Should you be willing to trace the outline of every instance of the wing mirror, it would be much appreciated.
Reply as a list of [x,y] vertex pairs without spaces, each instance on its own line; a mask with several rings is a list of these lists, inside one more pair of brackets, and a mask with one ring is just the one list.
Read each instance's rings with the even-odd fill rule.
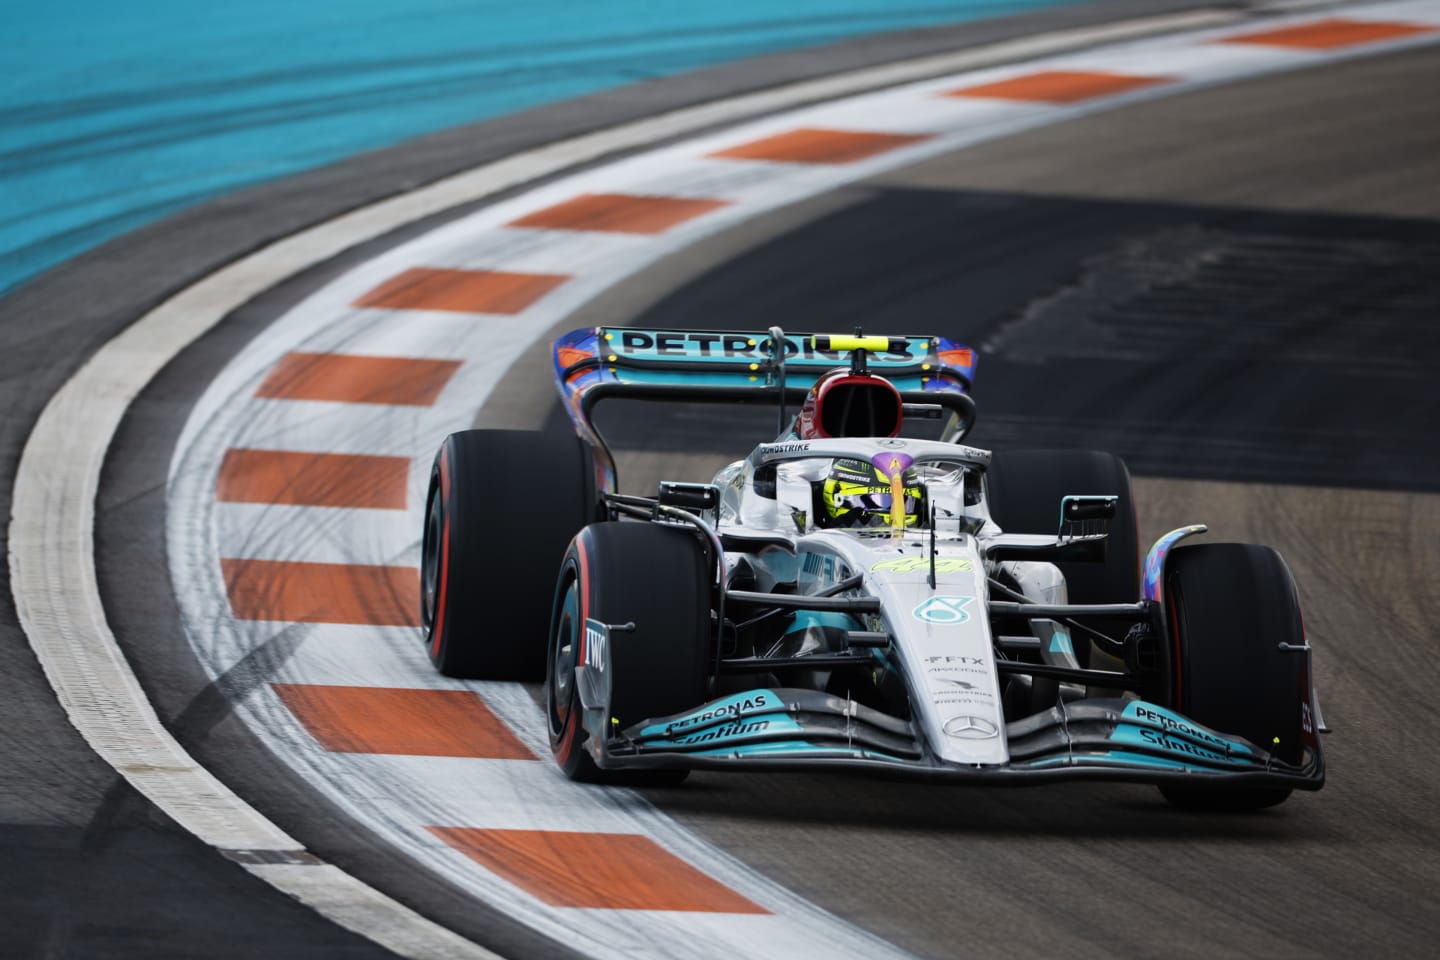
[[718,523],[718,511],[720,499],[720,489],[712,484],[689,483],[670,481],[661,481],[656,500],[659,505],[678,508],[697,516],[712,526]]
[[1118,510],[1118,495],[1068,495],[1061,498],[1060,519],[1058,538],[1061,542],[1104,535],[1108,532],[1108,522],[1115,517]]
[[1049,562],[1103,562],[1105,557],[1109,521],[1118,513],[1118,495],[1070,495],[1061,498],[1059,533],[1053,541],[1043,534],[1001,534],[985,547],[987,557],[996,560],[1035,560]]

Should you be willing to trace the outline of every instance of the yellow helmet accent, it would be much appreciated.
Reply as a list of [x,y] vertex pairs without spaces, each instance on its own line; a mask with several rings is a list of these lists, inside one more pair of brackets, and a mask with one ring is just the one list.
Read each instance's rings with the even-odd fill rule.
[[913,477],[897,472],[892,479],[885,478],[872,466],[861,461],[839,460],[832,469],[831,475],[821,484],[821,497],[826,515],[833,525],[890,526],[897,530],[919,524],[924,490]]

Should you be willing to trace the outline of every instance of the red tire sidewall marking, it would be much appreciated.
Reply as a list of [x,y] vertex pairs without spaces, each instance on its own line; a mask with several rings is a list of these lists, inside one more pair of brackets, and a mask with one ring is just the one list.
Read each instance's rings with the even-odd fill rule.
[[[577,629],[579,642],[582,646],[576,660],[577,664],[583,662],[586,631],[584,626],[589,614],[588,579],[588,560],[585,547],[585,535],[583,531],[575,540],[572,549],[578,563],[577,590],[580,602],[580,619]],[[568,725],[562,732],[555,750],[555,759],[562,766],[566,765],[579,740],[577,724],[581,723],[573,702],[571,702]]]

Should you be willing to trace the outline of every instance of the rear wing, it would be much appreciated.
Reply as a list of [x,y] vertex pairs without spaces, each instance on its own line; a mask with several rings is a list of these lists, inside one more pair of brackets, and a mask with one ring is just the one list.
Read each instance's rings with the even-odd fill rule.
[[606,489],[614,490],[613,460],[591,417],[598,401],[614,397],[675,402],[737,402],[775,405],[781,412],[787,404],[799,404],[816,381],[828,371],[849,365],[859,350],[870,372],[887,378],[900,393],[908,414],[948,418],[940,437],[958,442],[974,423],[975,407],[969,393],[976,363],[973,349],[946,338],[931,336],[876,336],[786,333],[775,327],[766,332],[588,327],[566,333],[552,343],[556,385],[579,435],[595,450],[598,478]]
[[[598,327],[573,331],[554,341],[556,373],[563,385],[591,370],[600,374],[595,382],[720,386],[755,389],[772,385],[767,375],[774,372],[775,350],[771,334],[728,331],[667,331]],[[822,373],[850,363],[850,344],[863,344],[871,371],[886,377],[901,391],[940,391],[949,386],[965,393],[972,382],[975,361],[972,349],[944,338],[921,336],[891,337],[794,333],[782,335],[787,384],[804,393]]]

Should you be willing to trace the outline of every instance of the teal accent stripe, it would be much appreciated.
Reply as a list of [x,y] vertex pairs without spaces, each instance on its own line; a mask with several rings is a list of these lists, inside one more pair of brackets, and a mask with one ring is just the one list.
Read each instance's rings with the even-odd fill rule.
[[784,741],[745,745],[740,745],[696,751],[691,754],[698,756],[732,756],[740,758],[749,758],[771,756],[806,757],[814,759],[833,758],[871,759],[887,760],[902,763],[907,762],[898,757],[874,750],[819,745],[803,741]]

